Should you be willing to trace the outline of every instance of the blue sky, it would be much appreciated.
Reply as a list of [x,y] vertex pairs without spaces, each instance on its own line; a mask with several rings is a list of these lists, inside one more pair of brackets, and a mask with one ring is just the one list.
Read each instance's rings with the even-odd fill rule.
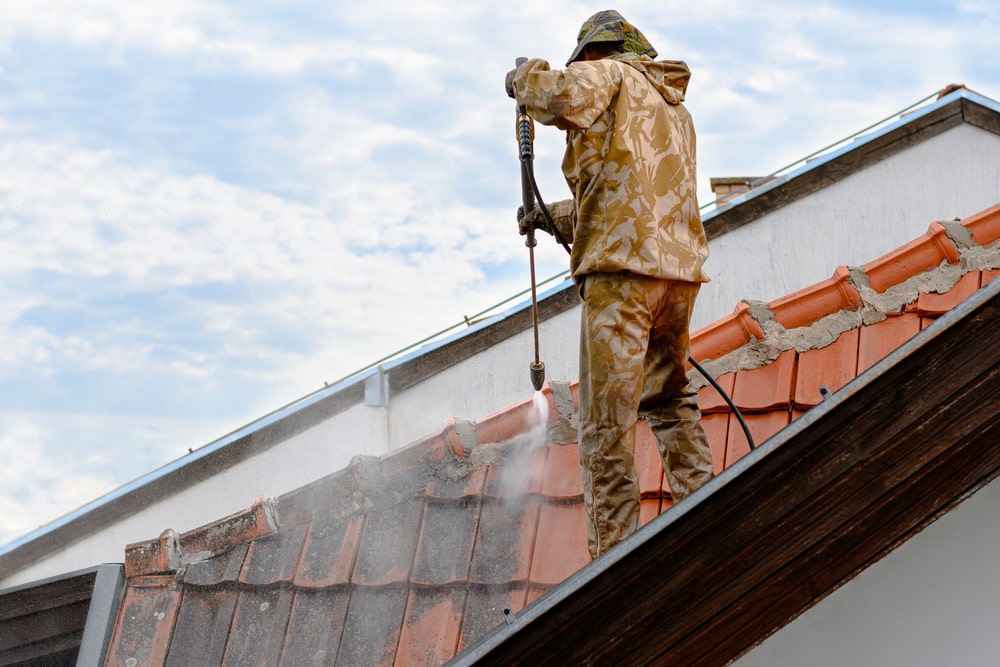
[[[503,76],[518,55],[545,57],[558,68],[572,50],[580,23],[600,7],[576,2],[364,2],[174,0],[160,5],[104,0],[41,0],[0,5],[0,545],[322,386],[527,288],[525,252],[512,217],[520,196],[511,102],[503,93]],[[687,100],[699,133],[699,193],[709,201],[709,176],[765,175],[958,81],[989,97],[1000,98],[1000,11],[993,2],[720,2],[695,0],[617,5],[645,33],[664,58],[686,60],[694,72]],[[563,136],[540,127],[536,146],[538,183],[549,201],[567,195],[559,170]],[[537,257],[540,278],[564,269],[565,254],[553,244],[542,244]]]

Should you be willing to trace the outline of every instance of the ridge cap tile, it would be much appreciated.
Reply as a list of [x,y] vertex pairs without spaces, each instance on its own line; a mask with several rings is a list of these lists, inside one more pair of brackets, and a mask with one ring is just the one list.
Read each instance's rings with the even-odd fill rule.
[[844,264],[837,267],[832,277],[791,293],[770,302],[769,306],[777,322],[787,329],[807,326],[824,317],[845,310],[855,311],[862,307],[863,303],[860,293],[851,280],[850,270]]
[[481,465],[465,469],[456,467],[440,474],[435,475],[428,483],[425,494],[428,499],[439,500],[445,500],[466,499],[474,497],[482,497],[487,475],[487,466]]
[[988,208],[973,214],[962,220],[961,224],[972,232],[973,240],[980,245],[984,246],[989,245],[1000,239],[1000,202]]
[[127,577],[150,574],[173,572],[181,566],[181,554],[176,531],[168,528],[162,532],[158,538],[143,541],[130,544],[125,547],[125,573]]
[[709,359],[717,359],[733,351],[754,340],[764,340],[765,334],[760,324],[750,313],[750,305],[744,301],[740,301],[732,313],[693,332],[690,337],[690,355],[699,362]]
[[185,557],[194,556],[200,560],[208,556],[220,554],[241,544],[272,534],[277,531],[277,517],[274,501],[260,496],[250,508],[231,514],[215,522],[207,524],[181,534],[179,538],[180,547]]
[[891,287],[947,261],[950,265],[960,261],[960,253],[954,242],[950,239],[944,226],[934,221],[923,235],[863,265],[862,269],[868,277],[870,287],[877,293],[882,294]]

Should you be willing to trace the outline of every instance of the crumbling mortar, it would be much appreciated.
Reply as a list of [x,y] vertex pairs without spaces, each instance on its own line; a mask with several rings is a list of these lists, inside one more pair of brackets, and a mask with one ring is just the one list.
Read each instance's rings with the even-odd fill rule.
[[[861,267],[849,267],[849,280],[857,288],[862,300],[862,307],[856,310],[843,310],[826,316],[807,326],[787,329],[777,321],[774,313],[766,302],[743,300],[749,307],[749,314],[758,322],[765,334],[763,341],[755,339],[718,359],[708,359],[700,363],[714,378],[741,370],[753,370],[773,362],[783,353],[793,349],[800,353],[815,349],[821,349],[833,343],[846,331],[883,321],[890,315],[899,314],[922,293],[947,293],[968,272],[976,270],[994,270],[1000,268],[1000,240],[985,247],[971,242],[971,232],[967,239],[954,223],[942,223],[959,249],[959,261],[953,264],[943,261],[939,266],[912,277],[880,293],[871,288],[868,276]],[[710,383],[699,374],[692,373],[691,386],[695,392]],[[967,232],[967,227],[956,225]]]
[[956,245],[960,252],[964,249],[971,248],[976,246],[971,230],[962,224],[959,218],[956,218],[952,221],[937,221],[944,227],[946,236]]

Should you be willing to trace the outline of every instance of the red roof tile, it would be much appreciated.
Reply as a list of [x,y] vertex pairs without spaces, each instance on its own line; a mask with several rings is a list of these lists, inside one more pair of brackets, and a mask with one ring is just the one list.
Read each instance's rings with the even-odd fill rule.
[[789,408],[797,357],[794,350],[789,350],[782,353],[774,362],[756,369],[738,371],[736,375],[732,398],[741,412],[758,412],[785,409]]
[[796,407],[801,408],[813,407],[824,399],[820,389],[824,387],[831,392],[837,391],[858,374],[858,329],[852,329],[844,333],[831,344],[825,347],[807,350],[799,354],[798,370],[793,400]]
[[879,361],[921,330],[920,317],[912,313],[905,313],[901,315],[887,317],[884,321],[863,327],[860,331],[858,358],[858,373],[863,372]]
[[[154,540],[129,546],[126,556],[128,585],[110,649],[114,664],[253,664],[441,664],[505,621],[505,608],[515,614],[588,563],[577,443],[535,442],[528,435],[536,418],[530,399],[474,423],[450,420],[440,432],[380,459],[358,458],[346,469],[272,501],[260,501],[246,511],[178,537],[171,530]],[[968,244],[952,242],[945,224],[934,223],[923,237],[858,269],[838,268],[832,278],[761,307],[741,304],[732,315],[693,334],[692,355],[706,363],[741,410],[758,445],[822,401],[821,387],[836,392],[1000,272],[1000,250],[983,248],[1000,238],[1000,205],[965,220],[979,253],[993,253],[967,271],[959,261]],[[731,409],[712,387],[699,389],[699,401],[717,472],[736,463],[750,447]],[[673,506],[654,440],[645,422],[639,423],[636,450],[643,525]],[[578,388],[558,385],[559,402],[548,386],[549,432],[573,437],[572,415],[556,412]],[[914,286],[900,296],[897,286],[926,271],[941,294]],[[886,291],[894,287],[894,302],[885,307]]]

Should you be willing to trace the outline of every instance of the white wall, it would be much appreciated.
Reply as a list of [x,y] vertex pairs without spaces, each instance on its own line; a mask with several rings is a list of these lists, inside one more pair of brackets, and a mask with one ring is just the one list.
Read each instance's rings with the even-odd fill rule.
[[733,663],[734,667],[841,667],[848,665],[889,667],[974,667],[1000,664],[1000,575],[997,568],[1000,561],[1000,481],[993,482],[950,512]]

